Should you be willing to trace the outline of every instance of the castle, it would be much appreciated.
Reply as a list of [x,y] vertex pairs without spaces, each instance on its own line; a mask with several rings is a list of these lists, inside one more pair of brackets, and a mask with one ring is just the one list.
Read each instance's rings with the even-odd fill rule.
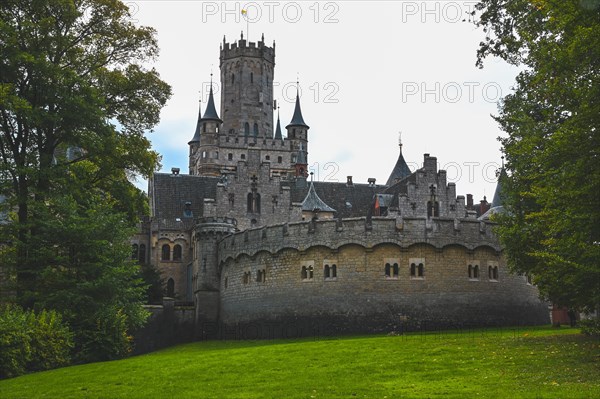
[[151,214],[132,241],[134,257],[157,268],[165,279],[167,296],[193,304],[193,325],[196,335],[213,336],[219,328],[252,328],[258,336],[285,336],[288,328],[302,329],[303,334],[320,331],[339,332],[385,332],[410,328],[451,328],[495,325],[499,326],[548,323],[547,305],[538,299],[538,290],[523,276],[509,274],[493,225],[484,214],[500,207],[500,183],[493,202],[474,205],[471,196],[457,195],[455,183],[447,182],[445,170],[438,170],[436,158],[425,153],[422,167],[411,173],[401,151],[385,185],[376,184],[375,178],[362,185],[348,176],[347,182],[314,182],[308,176],[309,126],[302,115],[300,99],[297,95],[294,113],[283,134],[279,114],[275,123],[273,89],[275,45],[268,47],[264,41],[248,42],[242,38],[231,44],[223,40],[220,51],[221,107],[216,110],[212,88],[203,115],[200,111],[195,132],[189,143],[189,175],[174,167],[171,174],[158,173],[148,182]]

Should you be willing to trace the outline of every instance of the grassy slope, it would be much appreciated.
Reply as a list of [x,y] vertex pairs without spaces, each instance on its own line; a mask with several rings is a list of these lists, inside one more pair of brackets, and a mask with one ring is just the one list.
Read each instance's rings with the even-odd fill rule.
[[183,345],[154,353],[118,361],[92,364],[38,373],[0,382],[0,398],[15,398],[312,398],[340,397],[397,398],[435,397],[452,398],[600,398],[600,341],[577,334],[573,329],[528,328],[515,330],[510,329],[397,336],[352,337],[285,341],[206,342]]

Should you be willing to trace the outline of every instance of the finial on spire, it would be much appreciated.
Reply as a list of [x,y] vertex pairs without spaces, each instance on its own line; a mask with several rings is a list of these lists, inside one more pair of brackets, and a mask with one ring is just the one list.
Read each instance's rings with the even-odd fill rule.
[[502,169],[504,169],[504,161],[505,157],[503,156],[501,156]]
[[262,33],[261,37],[261,41],[264,42],[264,33]]
[[402,131],[400,131],[398,132],[399,136],[398,141],[400,149],[402,149]]
[[311,180],[311,184],[313,181],[314,171],[313,173],[311,170],[310,174]]
[[243,30],[241,32],[241,40],[243,40],[244,39]]

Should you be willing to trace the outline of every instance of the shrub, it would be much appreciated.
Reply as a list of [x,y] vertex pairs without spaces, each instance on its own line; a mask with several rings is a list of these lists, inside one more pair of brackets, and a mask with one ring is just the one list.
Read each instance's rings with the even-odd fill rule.
[[37,371],[50,369],[68,364],[70,360],[70,351],[73,346],[71,333],[62,321],[60,315],[54,311],[43,311],[37,315],[31,311],[26,311],[16,306],[2,306],[0,310],[0,378],[5,378],[17,376],[29,371]]
[[578,323],[581,329],[582,333],[592,336],[600,337],[600,318],[596,317],[590,319],[580,320]]

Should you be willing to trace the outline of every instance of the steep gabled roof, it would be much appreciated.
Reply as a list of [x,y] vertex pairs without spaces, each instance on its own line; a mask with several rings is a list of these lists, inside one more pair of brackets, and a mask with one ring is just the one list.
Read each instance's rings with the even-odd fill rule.
[[402,147],[400,144],[400,152],[396,163],[386,183],[387,186],[392,186],[397,182],[405,178],[411,174],[410,168],[408,166],[403,156],[402,151]]
[[216,110],[214,102],[212,86],[209,93],[209,97],[206,109],[204,114],[201,120],[203,121],[208,120],[212,120],[217,121],[222,123],[222,121],[219,117]]
[[291,122],[285,127],[287,128],[293,126],[299,126],[309,128],[309,127],[304,121],[301,110],[300,106],[300,102],[299,95],[297,94],[294,113]]
[[276,139],[280,139],[280,141],[283,137],[282,136],[281,126],[280,123],[279,112],[278,115],[276,126],[276,129],[274,138]]
[[[178,175],[163,173],[156,173],[150,181],[150,185],[149,189],[152,203],[153,218],[157,228],[162,229],[179,229],[186,230],[191,229],[194,225],[194,218],[201,217],[203,213],[204,198],[216,198],[216,186],[220,179],[215,177],[205,177],[189,175]],[[188,213],[185,211],[191,211],[191,215]],[[189,202],[189,206],[185,205]]]
[[321,199],[317,194],[314,185],[311,181],[308,192],[302,203],[302,211],[313,211],[317,209],[322,212],[335,212],[335,209],[331,208],[324,202]]

